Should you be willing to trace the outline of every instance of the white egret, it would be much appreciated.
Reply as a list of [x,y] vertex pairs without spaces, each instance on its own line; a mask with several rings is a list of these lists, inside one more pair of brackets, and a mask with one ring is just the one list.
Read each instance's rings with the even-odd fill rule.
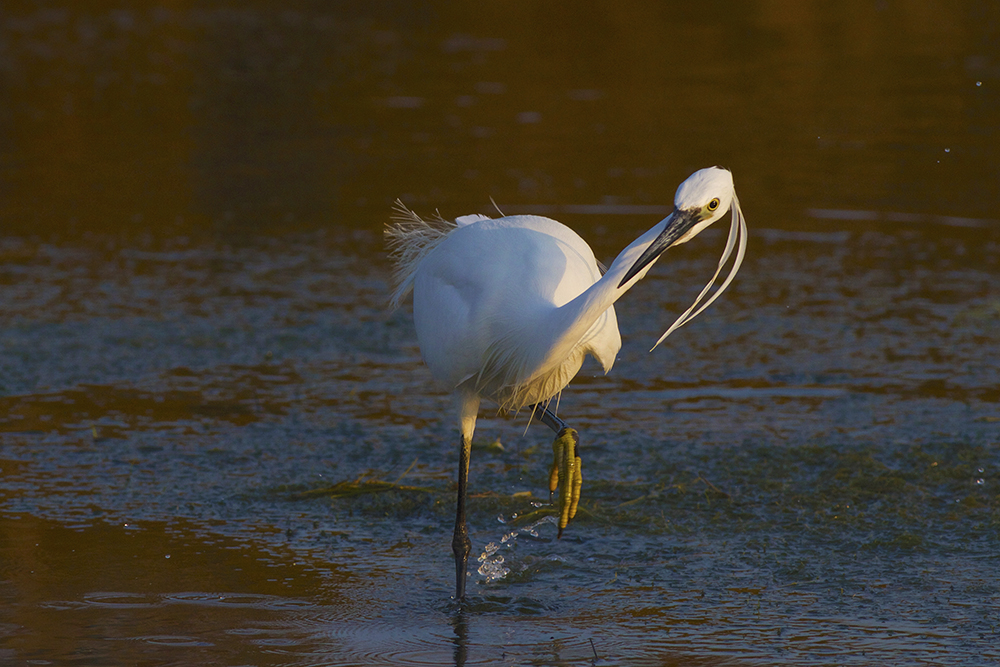
[[[392,305],[397,307],[412,288],[414,324],[422,355],[434,378],[454,394],[460,430],[457,508],[453,544],[456,567],[456,599],[464,598],[467,563],[471,547],[466,524],[466,504],[471,443],[481,401],[488,398],[506,412],[532,405],[532,414],[556,432],[554,464],[550,472],[550,493],[559,488],[559,536],[576,511],[582,483],[579,436],[547,406],[577,373],[588,353],[610,372],[621,344],[613,303],[642,278],[668,247],[687,242],[731,209],[732,219],[728,241],[715,274],[693,303],[653,345],[653,349],[672,332],[698,315],[728,287],[743,261],[746,243],[746,226],[728,169],[714,167],[696,171],[676,189],[673,212],[622,251],[604,275],[590,247],[573,230],[551,219],[526,214],[491,219],[481,215],[462,216],[451,222],[442,219],[424,220],[397,202],[397,212],[385,233],[395,263]],[[737,252],[728,276],[710,298],[705,299],[735,247]]]

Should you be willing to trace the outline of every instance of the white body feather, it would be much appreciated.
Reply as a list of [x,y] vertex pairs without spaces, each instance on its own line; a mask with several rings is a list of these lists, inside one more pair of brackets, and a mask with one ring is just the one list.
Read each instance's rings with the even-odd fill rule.
[[552,219],[534,216],[514,216],[493,220],[479,220],[454,229],[418,263],[414,276],[414,321],[422,355],[432,374],[450,390],[469,382],[479,394],[495,401],[507,409],[548,400],[564,388],[579,370],[587,353],[609,371],[622,344],[613,307],[610,303],[576,340],[565,341],[558,311],[601,279],[601,274],[591,248],[573,231]]
[[[613,303],[647,273],[659,255],[642,264],[637,263],[671,223],[674,214],[658,223],[622,251],[603,277],[590,247],[573,230],[549,218],[526,215],[490,219],[481,215],[468,215],[451,222],[438,218],[426,222],[397,202],[395,224],[386,228],[386,236],[395,261],[393,305],[398,305],[412,288],[414,295],[414,321],[422,356],[435,378],[456,395],[463,437],[471,438],[481,397],[491,399],[507,410],[547,401],[560,392],[576,374],[589,353],[609,372],[621,345]],[[742,262],[746,241],[746,227],[729,171],[717,167],[698,171],[678,187],[674,210],[696,215],[696,224],[675,243],[684,243],[731,209],[732,221],[729,239],[715,275],[690,308],[680,316],[657,343],[701,312],[726,289]],[[736,260],[721,287],[703,301],[738,242]],[[625,281],[634,264],[638,270]]]

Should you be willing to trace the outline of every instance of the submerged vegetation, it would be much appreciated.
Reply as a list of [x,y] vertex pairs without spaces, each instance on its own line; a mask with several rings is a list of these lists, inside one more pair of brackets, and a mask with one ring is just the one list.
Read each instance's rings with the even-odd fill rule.
[[[599,454],[584,485],[577,525],[568,535],[594,529],[651,535],[703,533],[781,537],[789,534],[868,549],[922,549],[935,542],[943,546],[955,538],[997,541],[1000,534],[1000,481],[996,476],[1000,454],[991,448],[960,443],[944,443],[936,445],[850,447],[814,444],[789,447],[746,446],[726,448],[711,454],[677,451],[635,476],[627,465],[615,466]],[[472,525],[488,526],[498,519],[512,526],[522,526],[557,512],[545,493],[547,464],[539,447],[516,453],[484,448],[473,462],[473,488],[492,490],[471,494]],[[392,482],[370,472],[357,478],[293,493],[294,500],[332,498],[334,511],[368,512],[392,519],[424,519],[429,525],[438,522],[446,532],[454,485],[444,472],[432,485],[402,484],[412,465]]]

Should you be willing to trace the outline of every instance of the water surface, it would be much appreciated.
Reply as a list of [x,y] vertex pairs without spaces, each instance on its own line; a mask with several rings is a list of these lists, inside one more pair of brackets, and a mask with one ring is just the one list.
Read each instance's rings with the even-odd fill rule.
[[[999,65],[989,47],[1000,18],[990,3],[874,5],[849,10],[790,2],[714,3],[709,13],[649,5],[608,10],[507,5],[474,11],[445,3],[280,9],[262,1],[240,10],[203,3],[124,8],[13,5],[0,24],[0,353],[0,657],[20,664],[761,664],[980,664],[998,659],[1000,459],[1000,201],[997,141]],[[450,601],[456,430],[449,400],[421,364],[408,308],[386,310],[388,267],[379,233],[396,196],[421,213],[451,216],[492,209],[549,214],[577,229],[605,262],[669,211],[674,188],[691,170],[717,163],[732,168],[752,235],[744,268],[723,299],[651,354],[647,350],[710,276],[725,236],[719,228],[670,253],[617,308],[625,345],[610,376],[590,362],[560,399],[560,414],[582,432],[585,484],[580,513],[560,541],[547,517],[548,432],[483,410],[471,461],[473,556],[491,552],[463,610]]]

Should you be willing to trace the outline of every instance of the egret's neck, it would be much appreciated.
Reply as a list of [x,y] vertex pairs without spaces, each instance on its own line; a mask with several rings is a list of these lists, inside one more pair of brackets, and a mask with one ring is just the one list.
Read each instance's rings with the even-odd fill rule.
[[667,219],[664,219],[633,242],[618,255],[604,276],[576,298],[556,310],[555,316],[558,320],[557,330],[562,331],[557,348],[562,349],[575,347],[599,317],[644,276],[657,260],[651,262],[620,288],[619,284],[632,266],[665,228]]
[[591,289],[584,292],[583,297],[606,280],[612,284],[613,290],[611,290],[613,297],[607,306],[609,306],[645,276],[656,260],[654,260],[625,284],[618,288],[619,284],[628,271],[645,251],[663,231],[669,218],[665,218],[629,245],[618,255],[605,275]]

